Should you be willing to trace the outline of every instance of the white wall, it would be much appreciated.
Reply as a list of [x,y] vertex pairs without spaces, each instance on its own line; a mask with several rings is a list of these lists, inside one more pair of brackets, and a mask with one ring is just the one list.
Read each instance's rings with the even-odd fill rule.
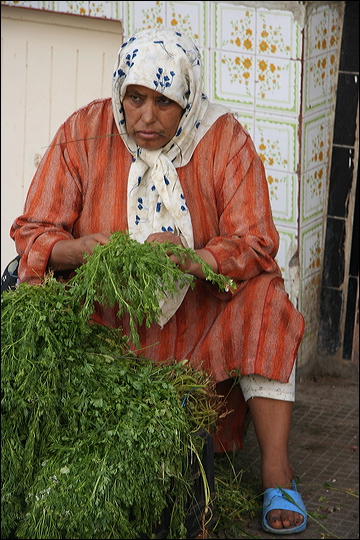
[[122,43],[122,26],[121,22],[9,7],[2,7],[1,52],[1,273],[16,253],[14,244],[8,233],[13,220],[22,213],[27,191],[40,159],[61,123],[74,111],[94,99],[111,96],[111,78],[117,53]]

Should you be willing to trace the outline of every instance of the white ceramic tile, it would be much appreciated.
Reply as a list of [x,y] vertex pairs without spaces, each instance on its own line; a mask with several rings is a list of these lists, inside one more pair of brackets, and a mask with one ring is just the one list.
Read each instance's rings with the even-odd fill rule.
[[300,26],[295,20],[292,12],[269,10],[260,8],[257,10],[256,27],[256,53],[272,57],[292,59],[301,58],[301,30]]
[[254,8],[247,8],[243,6],[237,6],[215,2],[210,2],[213,6],[213,18],[214,22],[212,30],[212,34],[211,45],[215,48],[228,51],[239,52],[246,54],[255,54],[255,23],[256,19],[255,14],[256,12]]
[[328,81],[328,69],[329,55],[325,53],[324,55],[313,58],[305,62],[304,69],[305,76],[304,83],[305,90],[304,95],[304,109],[305,113],[312,109],[326,105],[328,100],[328,91],[327,87]]
[[330,6],[329,23],[329,34],[328,49],[332,51],[336,51],[340,48],[341,43],[343,24],[343,6],[333,3],[335,4]]
[[4,5],[8,6],[19,7],[37,9],[50,9],[48,6],[49,2],[45,1],[34,1],[30,0],[28,1],[24,1],[18,0],[20,1],[2,1],[1,4]]
[[256,107],[272,111],[276,111],[298,115],[300,111],[300,71],[301,67],[299,61],[287,60],[279,58],[263,56],[258,55],[256,62],[256,82],[255,86],[256,96]]
[[122,20],[123,16],[122,11],[122,6],[123,2],[119,1],[79,1],[63,0],[49,1],[34,1],[2,2],[3,5],[7,5],[19,7],[24,7],[49,11],[88,16],[96,18],[105,18],[117,20]]
[[325,191],[327,183],[327,162],[306,173],[301,176],[301,223],[304,224],[312,220],[317,219],[322,217],[326,208],[325,206],[326,202],[326,193]]
[[253,60],[250,56],[228,52],[212,51],[212,57],[213,61],[212,66],[213,99],[229,105],[240,105],[244,108],[254,108],[254,92],[255,68]]
[[330,52],[328,56],[328,68],[327,77],[328,79],[327,86],[328,104],[336,103],[336,94],[338,78],[339,68],[339,64],[340,58],[339,51],[335,52]]
[[106,1],[102,2],[94,1],[81,1],[61,0],[51,1],[46,1],[2,2],[3,5],[32,8],[33,9],[39,9],[49,11],[53,11],[61,13],[67,13],[75,15],[84,15],[96,18],[120,20],[123,18],[122,7],[123,2],[119,1],[114,2]]
[[147,28],[166,28],[166,2],[158,1],[129,1],[124,3],[124,33],[128,38],[135,33]]
[[323,245],[323,221],[319,219],[319,221],[306,228],[302,228],[301,233],[301,241],[300,239],[301,251],[300,265],[301,271],[301,279],[304,279],[321,270]]
[[273,214],[274,221],[296,227],[297,221],[297,178],[295,174],[284,173],[267,168],[266,171]]
[[[303,314],[305,321],[305,330],[303,339],[301,356],[306,357],[309,353],[309,347],[312,355],[316,349],[316,340],[318,327],[320,303],[321,281],[321,271],[313,273],[310,277],[303,279],[300,284],[299,311]],[[315,348],[311,349],[315,343]]]
[[55,11],[64,13],[82,15],[89,15],[89,2],[84,0],[85,1],[64,1],[58,0],[60,1],[49,2],[49,8]]
[[122,6],[123,2],[119,1],[89,1],[89,15],[92,17],[111,19],[118,20],[123,20],[123,13]]
[[343,11],[344,7],[342,2],[329,2],[329,5],[319,6],[317,9],[313,10],[305,27],[305,40],[306,44],[305,51],[305,60],[323,55],[329,52],[336,52],[337,56],[341,42],[343,19]]
[[301,280],[300,285],[299,310],[305,318],[305,330],[298,354],[298,366],[304,365],[308,360],[314,356],[314,353],[317,349],[317,343],[319,320],[320,303],[321,283],[321,271],[317,271],[310,276]]
[[261,117],[257,116],[255,122],[255,144],[266,168],[279,171],[285,171],[295,173],[297,169],[297,156],[298,152],[297,135],[297,121],[286,121],[279,119],[266,117]]
[[207,42],[208,30],[207,26],[206,7],[207,2],[193,0],[195,1],[183,2],[167,2],[166,17],[166,27],[182,33],[188,36],[200,47],[207,47]]
[[328,162],[332,139],[332,131],[330,127],[332,120],[331,110],[327,110],[321,115],[311,118],[306,118],[303,124],[302,141],[302,148],[303,152],[302,157],[302,172],[304,173],[316,168]]
[[311,110],[335,103],[336,97],[336,90],[338,77],[339,57],[338,51],[331,51],[324,54],[306,61],[304,65],[304,109],[305,115]]
[[307,22],[305,29],[305,34],[306,38],[305,41],[306,45],[305,49],[306,59],[315,57],[325,53],[327,51],[329,44],[329,35],[328,31],[329,23],[329,14],[330,10],[328,6],[322,5],[312,11]]

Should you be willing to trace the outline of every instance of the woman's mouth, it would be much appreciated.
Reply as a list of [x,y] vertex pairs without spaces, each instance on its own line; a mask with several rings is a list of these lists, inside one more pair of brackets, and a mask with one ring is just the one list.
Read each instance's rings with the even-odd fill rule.
[[150,140],[161,137],[161,135],[159,132],[153,131],[143,130],[145,131],[137,131],[135,134],[136,136],[141,138],[143,139]]

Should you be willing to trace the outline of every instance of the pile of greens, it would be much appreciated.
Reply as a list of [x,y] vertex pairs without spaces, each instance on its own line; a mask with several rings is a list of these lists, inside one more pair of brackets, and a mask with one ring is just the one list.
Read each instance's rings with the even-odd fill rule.
[[[189,448],[197,454],[201,449],[202,439],[195,434],[201,428],[211,429],[216,419],[219,402],[210,379],[202,372],[192,370],[187,362],[157,364],[132,352],[122,330],[89,323],[95,300],[119,307],[119,313],[129,312],[133,320],[132,337],[137,339],[136,324],[157,321],[159,295],[171,292],[171,284],[189,278],[170,262],[163,244],[135,245],[128,235],[115,233],[107,246],[98,246],[69,283],[61,283],[49,274],[38,287],[22,283],[16,289],[2,293],[2,519],[1,524],[2,538],[137,538],[144,534],[151,538],[165,508],[172,508],[169,538],[186,538],[185,507],[191,493],[192,481],[189,460]],[[232,284],[223,276],[217,276],[207,269],[209,279],[226,289]],[[181,248],[178,256],[189,256],[189,251]]]

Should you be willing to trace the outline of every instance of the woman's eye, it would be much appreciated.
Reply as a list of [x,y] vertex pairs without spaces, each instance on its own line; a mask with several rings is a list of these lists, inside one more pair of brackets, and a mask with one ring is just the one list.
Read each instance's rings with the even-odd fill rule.
[[171,104],[172,102],[170,100],[163,98],[158,101],[159,105],[163,106],[167,106]]
[[140,96],[137,94],[127,93],[125,96],[125,98],[133,102],[138,104],[142,102],[143,100],[142,96]]

